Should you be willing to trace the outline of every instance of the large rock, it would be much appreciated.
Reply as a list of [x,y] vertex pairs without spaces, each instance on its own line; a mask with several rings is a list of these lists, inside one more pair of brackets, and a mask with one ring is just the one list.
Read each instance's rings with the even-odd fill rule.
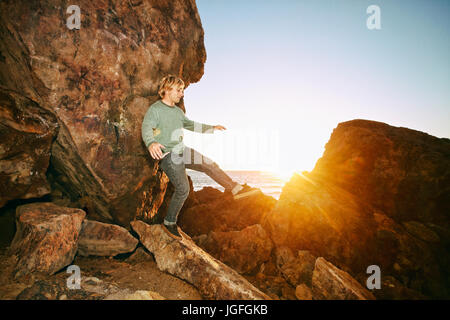
[[86,214],[82,209],[60,207],[51,203],[33,203],[19,206],[16,208],[16,222],[17,230],[10,247],[10,253],[17,257],[17,264],[15,268],[15,276],[18,277],[31,272],[39,272],[47,274],[53,274],[72,262],[77,250],[77,243],[83,220]]
[[374,295],[366,289],[361,286],[358,282],[347,273],[339,269],[321,257],[319,257],[316,261],[312,279],[312,288],[315,296],[319,297],[320,299],[333,300],[375,300]]
[[35,102],[18,93],[0,86],[0,207],[4,206],[9,200],[20,199],[38,198],[50,193],[50,186],[46,178],[46,172],[49,166],[51,143],[57,131],[57,125],[56,116],[42,108]]
[[336,186],[311,179],[303,174],[294,174],[283,188],[280,198],[271,212],[266,217],[262,224],[270,233],[272,239],[277,247],[288,247],[295,252],[299,250],[309,250],[313,256],[322,256],[336,264],[345,265],[356,271],[365,270],[368,261],[372,261],[376,223],[372,215],[371,208],[359,202],[354,195]]
[[131,252],[135,249],[139,241],[128,232],[125,228],[115,225],[98,222],[85,219],[83,223],[78,242],[78,254],[82,256],[87,256],[91,255],[100,256],[114,256],[118,254]]
[[202,240],[196,243],[210,254],[235,270],[242,274],[255,272],[262,263],[269,260],[273,245],[266,231],[258,224],[244,228],[240,231],[216,232],[211,232],[204,238],[199,238]]
[[380,122],[359,119],[340,123],[333,131],[330,139],[326,144],[324,154],[317,162],[312,173],[317,179],[322,178],[339,186],[357,196],[360,201],[369,204],[393,218],[396,222],[414,220],[425,222],[444,223],[449,226],[450,200],[450,140],[446,138],[438,138],[423,132],[401,127],[396,127]]
[[[167,182],[146,149],[140,131],[143,117],[149,106],[158,99],[157,88],[159,80],[169,72],[183,78],[187,87],[191,83],[199,81],[203,74],[206,55],[204,44],[204,34],[195,1],[171,1],[149,0],[138,1],[104,0],[94,1],[82,0],[75,2],[81,12],[80,29],[68,29],[66,22],[75,12],[66,13],[70,4],[54,0],[42,2],[18,1],[0,1],[0,85],[34,101],[39,105],[55,115],[60,129],[51,149],[51,158],[48,176],[53,188],[58,188],[75,205],[86,209],[91,218],[105,222],[113,222],[129,228],[129,222],[137,217],[146,220],[154,216],[162,202]],[[47,192],[44,183],[41,194]]]
[[[447,251],[450,244],[450,230],[447,207],[449,155],[448,139],[440,139],[410,129],[393,127],[373,121],[355,120],[338,125],[326,146],[326,150],[313,171],[294,174],[284,186],[279,200],[273,209],[261,223],[270,234],[277,247],[286,246],[293,250],[308,250],[315,256],[320,256],[352,275],[365,274],[369,265],[379,265],[384,276],[392,276],[401,282],[403,286],[432,298],[448,298],[450,294],[449,287],[450,256]],[[418,207],[411,211],[408,202],[416,203]],[[419,186],[421,179],[425,184]]]
[[249,300],[270,299],[269,297],[257,289],[241,276],[237,272],[211,256],[200,248],[189,237],[184,237],[182,241],[175,240],[166,234],[160,225],[149,225],[141,221],[133,221],[131,224],[132,228],[137,232],[140,238],[140,242],[153,254],[160,270],[165,271],[180,278],[185,280],[195,286],[206,299],[236,299]]

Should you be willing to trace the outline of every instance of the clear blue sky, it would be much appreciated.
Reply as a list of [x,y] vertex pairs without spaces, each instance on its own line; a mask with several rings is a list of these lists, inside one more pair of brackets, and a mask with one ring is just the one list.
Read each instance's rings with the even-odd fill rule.
[[[207,57],[203,79],[185,89],[185,101],[188,117],[199,122],[224,125],[228,130],[206,137],[185,131],[185,143],[205,153],[226,169],[264,169],[264,154],[275,154],[278,158],[277,167],[267,169],[287,174],[295,170],[311,170],[322,153],[333,129],[341,122],[358,118],[374,120],[422,131],[440,137],[450,137],[450,0],[299,0],[295,1],[233,0],[196,0],[204,31]],[[247,158],[252,131],[261,139],[268,141],[269,151],[256,150],[257,160],[241,162],[225,157],[231,153],[238,153]],[[379,5],[381,12],[381,30],[369,30],[366,25],[368,5]],[[241,142],[243,150],[234,146]]]

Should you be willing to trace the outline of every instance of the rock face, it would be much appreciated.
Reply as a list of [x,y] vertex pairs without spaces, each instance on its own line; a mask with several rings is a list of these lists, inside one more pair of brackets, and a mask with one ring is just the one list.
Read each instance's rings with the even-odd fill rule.
[[4,206],[9,200],[18,199],[38,198],[50,193],[50,188],[45,175],[49,164],[51,143],[57,132],[56,116],[42,108],[35,102],[13,91],[0,86],[0,207]]
[[[129,222],[137,217],[144,220],[153,217],[161,204],[167,182],[146,149],[141,137],[140,129],[143,117],[150,104],[157,100],[157,86],[160,79],[169,72],[182,77],[187,86],[201,78],[206,57],[201,22],[194,1],[164,1],[154,0],[132,1],[93,1],[81,0],[76,3],[81,12],[80,28],[69,29],[66,22],[74,21],[72,12],[67,13],[68,5],[55,0],[36,2],[7,0],[0,2],[0,85],[18,94],[12,101],[30,100],[53,115],[59,127],[58,135],[52,145],[48,178],[53,188],[58,189],[77,206],[86,209],[89,215],[105,222],[113,222],[129,228]],[[42,124],[53,123],[43,112],[41,120],[38,116],[41,109],[34,107],[31,118],[39,119],[34,125],[36,135],[32,134],[29,139],[50,131]],[[37,195],[48,193],[48,186],[40,181],[32,181],[43,188],[32,192]],[[45,161],[49,157],[43,152],[41,165],[36,168],[39,176],[44,171]],[[49,147],[48,142],[42,137],[41,151]],[[21,119],[12,119],[12,123],[20,124]],[[21,126],[32,128],[30,123]],[[26,197],[19,192],[17,197]]]
[[[277,247],[286,246],[293,250],[309,250],[314,256],[321,256],[346,272],[367,277],[366,268],[374,264],[380,266],[383,277],[390,276],[400,281],[406,288],[429,297],[438,298],[450,297],[449,284],[450,257],[447,249],[450,244],[450,229],[448,215],[449,195],[450,145],[448,139],[439,139],[420,132],[404,128],[398,128],[374,121],[355,120],[340,124],[333,132],[323,156],[317,163],[313,171],[294,175],[284,187],[279,200],[274,208],[262,223],[263,227],[270,232],[271,237]],[[396,290],[399,294],[408,290]]]
[[207,237],[201,239],[198,243],[199,246],[213,256],[226,264],[235,270],[242,274],[255,272],[260,265],[269,259],[273,246],[271,241],[268,236],[267,232],[258,224],[247,227],[239,231],[217,232],[210,232]]
[[323,299],[330,300],[374,300],[375,298],[372,293],[365,289],[354,279],[347,273],[339,269],[321,257],[316,260],[315,267],[312,278],[312,287],[315,295]]
[[96,255],[97,256],[114,256],[118,254],[130,252],[134,250],[138,244],[138,240],[134,237],[124,228],[117,225],[108,224],[95,221],[87,220],[85,219],[83,223],[78,242],[78,254],[82,256]]
[[17,231],[10,247],[10,253],[17,256],[17,265],[15,269],[15,276],[18,277],[31,272],[40,272],[48,274],[52,274],[70,264],[74,257],[77,250],[77,243],[79,234],[85,214],[84,210],[73,208],[66,208],[57,206],[52,203],[32,203],[17,207],[16,214],[16,219]]
[[270,299],[269,297],[254,287],[234,270],[212,257],[201,249],[190,238],[185,238],[181,241],[175,240],[166,234],[160,225],[149,225],[141,221],[133,221],[131,224],[132,228],[139,234],[141,243],[153,254],[160,270],[165,271],[187,281],[196,287],[206,299],[236,299],[249,300]]

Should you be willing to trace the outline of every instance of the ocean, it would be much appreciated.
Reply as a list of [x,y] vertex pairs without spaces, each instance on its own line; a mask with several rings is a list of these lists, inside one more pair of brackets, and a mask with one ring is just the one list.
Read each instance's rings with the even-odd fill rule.
[[[271,196],[278,200],[280,196],[282,188],[286,182],[272,173],[261,171],[224,171],[235,181],[242,184],[247,183],[249,186],[261,189],[264,194]],[[216,188],[224,192],[224,188],[218,184],[207,175],[205,173],[187,169],[186,172],[191,178],[193,182],[194,191],[197,191],[207,186]]]

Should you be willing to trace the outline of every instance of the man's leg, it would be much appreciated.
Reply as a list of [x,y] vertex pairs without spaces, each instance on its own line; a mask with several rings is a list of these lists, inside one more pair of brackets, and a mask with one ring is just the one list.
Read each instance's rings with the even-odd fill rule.
[[[183,159],[169,153],[161,160],[159,165],[166,174],[173,185],[175,190],[172,196],[164,222],[164,227],[178,239],[180,235],[179,235],[176,224],[178,215],[183,205],[189,194],[189,184]],[[172,156],[179,159],[172,159]]]
[[184,157],[185,167],[193,170],[203,172],[212,178],[212,179],[225,188],[225,191],[230,191],[233,195],[234,199],[238,199],[261,193],[259,189],[254,189],[248,186],[244,186],[234,181],[213,161],[197,151],[193,148],[185,147],[184,152]]
[[209,176],[220,185],[226,189],[224,190],[231,191],[236,185],[240,185],[234,181],[213,161],[194,149],[193,148],[185,147],[184,152],[184,156],[185,168],[193,170],[203,172]]

